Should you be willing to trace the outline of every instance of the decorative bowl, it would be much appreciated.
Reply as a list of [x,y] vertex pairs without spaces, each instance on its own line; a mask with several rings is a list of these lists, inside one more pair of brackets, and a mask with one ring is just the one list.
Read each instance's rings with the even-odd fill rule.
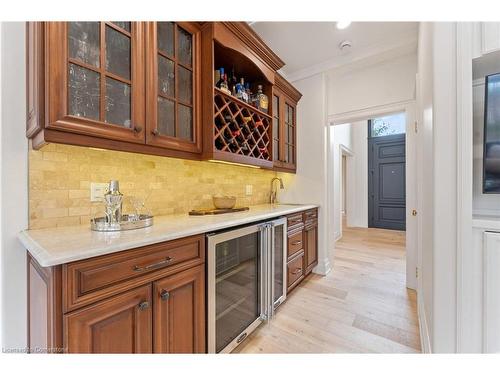
[[213,203],[216,209],[230,209],[234,207],[236,203],[236,197],[234,196],[224,196],[216,195],[218,196],[213,196]]

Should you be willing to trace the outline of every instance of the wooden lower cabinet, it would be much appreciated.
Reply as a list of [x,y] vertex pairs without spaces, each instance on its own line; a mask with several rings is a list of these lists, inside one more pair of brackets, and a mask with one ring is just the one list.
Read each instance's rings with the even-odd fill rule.
[[205,353],[205,280],[204,266],[199,266],[160,280],[154,283],[154,353]]
[[205,353],[205,244],[203,234],[66,264],[43,268],[32,257],[28,255],[28,346],[31,352],[104,353]]
[[314,208],[297,214],[292,214],[287,217],[288,229],[288,235],[287,282],[288,292],[292,291],[312,270],[318,263],[318,209]]
[[310,226],[306,226],[304,230],[305,248],[305,273],[307,274],[311,272],[313,268],[317,265],[318,261],[318,229],[317,224]]
[[64,316],[64,345],[68,353],[152,353],[152,311],[151,286],[147,285],[121,294]]

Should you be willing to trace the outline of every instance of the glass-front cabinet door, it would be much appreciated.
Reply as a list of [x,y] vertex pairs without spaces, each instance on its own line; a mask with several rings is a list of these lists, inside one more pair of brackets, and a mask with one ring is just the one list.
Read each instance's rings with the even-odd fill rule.
[[114,21],[110,22],[50,22],[48,28],[47,47],[50,51],[48,64],[49,116],[49,123],[47,127],[87,135],[132,142],[144,143],[145,121],[144,98],[144,75],[143,30],[142,23],[134,22]]
[[199,51],[201,32],[196,24],[185,22],[148,22],[147,27],[146,41],[147,57],[147,91],[146,95],[147,109],[147,125],[146,142],[151,145],[158,146],[180,151],[193,152],[201,152],[201,130],[199,117],[200,55]]
[[278,89],[273,89],[273,127],[272,131],[273,137],[273,158],[274,166],[279,170],[288,170],[295,171],[296,165],[296,103],[289,99],[287,95],[282,92]]
[[286,100],[284,102],[284,117],[283,121],[284,137],[283,142],[284,146],[283,155],[283,161],[286,165],[291,167],[295,167],[296,163],[296,126],[295,107],[296,106]]

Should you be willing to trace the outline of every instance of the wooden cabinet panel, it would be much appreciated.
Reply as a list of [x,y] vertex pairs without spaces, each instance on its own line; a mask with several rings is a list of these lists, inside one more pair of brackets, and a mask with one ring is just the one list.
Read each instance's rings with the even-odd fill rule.
[[155,307],[154,320],[154,353],[205,353],[205,277],[203,266],[199,266],[160,280],[154,283],[154,303]]
[[61,279],[61,266],[49,267],[42,267],[28,254],[27,261],[28,291],[27,295],[28,299],[28,348],[31,353],[59,353],[63,352],[62,324]]
[[298,232],[291,234],[288,235],[288,257],[291,257],[298,252],[304,248],[303,232],[304,231],[300,230]]
[[64,339],[65,347],[69,353],[150,353],[152,349],[152,313],[151,286],[147,285],[108,299],[64,316]]
[[147,124],[146,143],[154,146],[195,153],[201,153],[202,149],[201,116],[201,74],[200,70],[201,60],[201,31],[195,23],[183,22],[148,22],[146,28],[146,41],[147,61],[146,68],[147,80],[146,101],[147,105],[146,120]]
[[149,281],[181,271],[203,263],[205,254],[204,253],[205,244],[203,236],[198,235],[144,247],[86,260],[74,262],[63,266],[63,279],[67,289],[64,303],[66,311],[74,309],[111,295],[121,292]]
[[313,267],[317,265],[318,259],[318,250],[317,245],[318,239],[317,224],[310,227],[306,226],[304,231],[305,245],[305,263],[306,269],[305,273],[307,274],[311,272]]
[[301,251],[298,255],[288,262],[287,267],[287,282],[288,292],[290,291],[301,282],[304,277],[304,251]]
[[296,213],[298,214],[294,214],[287,216],[287,227],[289,232],[296,230],[302,227],[303,225],[303,217],[302,213]]

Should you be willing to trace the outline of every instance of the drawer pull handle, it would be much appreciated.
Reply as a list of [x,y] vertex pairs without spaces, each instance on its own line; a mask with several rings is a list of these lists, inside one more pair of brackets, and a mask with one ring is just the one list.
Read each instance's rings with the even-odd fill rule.
[[169,264],[173,259],[173,258],[167,256],[165,259],[159,262],[146,266],[143,267],[135,265],[132,269],[136,272],[140,272],[147,271],[149,270],[158,268]]
[[297,246],[295,245],[301,245],[302,243],[303,242],[299,240],[299,241],[292,242],[291,245]]
[[296,270],[292,272],[292,275],[296,275],[302,272],[302,268],[297,268]]
[[164,301],[169,299],[170,295],[170,293],[168,291],[164,290],[162,290],[160,294],[161,299]]
[[142,311],[146,310],[149,306],[149,302],[148,301],[144,301],[140,303],[139,302],[138,309]]

